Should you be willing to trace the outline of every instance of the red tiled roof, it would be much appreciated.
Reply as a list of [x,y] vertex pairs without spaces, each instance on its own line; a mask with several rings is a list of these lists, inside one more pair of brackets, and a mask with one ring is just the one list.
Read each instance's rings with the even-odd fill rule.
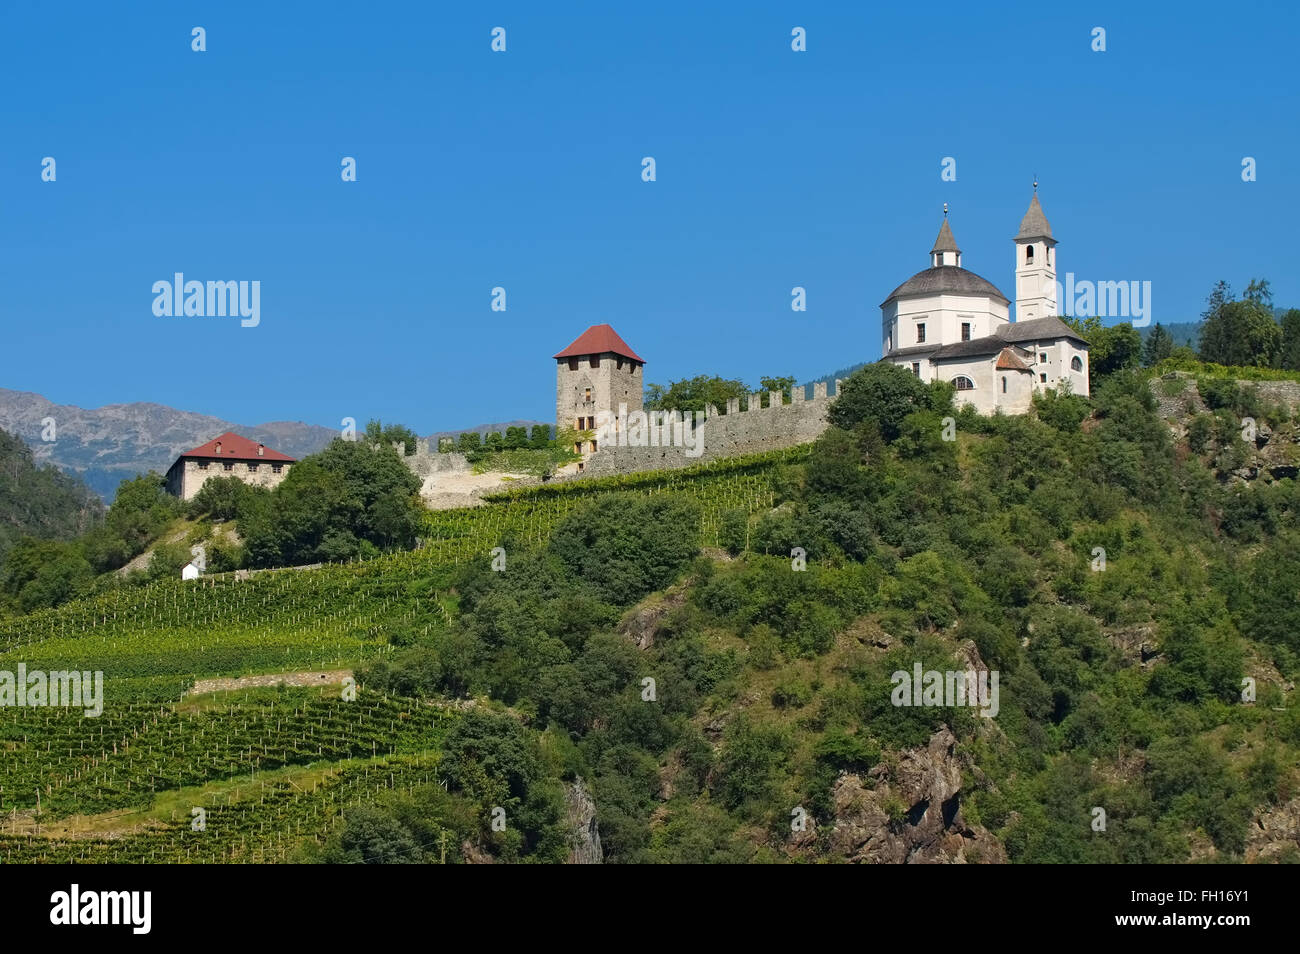
[[[258,454],[258,443],[231,432],[226,432],[208,442],[180,455],[182,459],[187,458],[216,458],[234,460],[286,462],[294,462],[293,458],[279,452],[263,446],[263,454]],[[220,443],[220,452],[216,449]]]
[[621,338],[609,324],[598,324],[590,327],[569,346],[554,356],[555,359],[606,353],[612,353],[626,357],[642,364],[646,363]]
[[1010,348],[1004,348],[999,354],[996,364],[997,370],[1018,370],[1025,371],[1030,370],[1028,365]]

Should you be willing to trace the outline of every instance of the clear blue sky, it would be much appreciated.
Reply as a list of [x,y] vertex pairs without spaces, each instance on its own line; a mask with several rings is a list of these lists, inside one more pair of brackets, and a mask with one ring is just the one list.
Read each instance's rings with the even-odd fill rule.
[[[47,5],[9,0],[0,16],[0,384],[83,406],[150,400],[249,424],[286,419],[335,426],[343,416],[403,422],[423,433],[491,420],[553,417],[554,354],[592,323],[610,322],[647,361],[650,382],[711,372],[752,382],[765,373],[808,378],[879,355],[879,301],[926,264],[946,200],[966,265],[1012,295],[1012,237],[1029,200],[1032,174],[1057,238],[1060,269],[1082,278],[1151,280],[1155,321],[1194,320],[1214,279],[1270,278],[1279,305],[1300,305],[1294,220],[1300,141],[1295,49],[1300,17],[1294,4],[1063,4],[579,3],[545,4],[142,2]],[[188,279],[261,281],[261,323],[153,316],[151,284],[180,270]],[[808,288],[808,312],[789,310],[792,286]],[[790,51],[791,27],[807,28],[808,52]],[[357,158],[358,182],[340,181],[341,157]],[[507,53],[490,52],[492,27],[507,28]],[[1258,182],[1241,181],[1241,157],[1257,158]],[[191,27],[207,29],[207,53],[191,52]],[[506,287],[508,311],[490,311],[490,289]],[[942,157],[957,158],[957,182],[940,181]],[[40,181],[42,157],[57,159],[57,182]],[[658,182],[640,180],[644,155],[657,159]],[[1092,27],[1107,29],[1107,52],[1090,50]]]

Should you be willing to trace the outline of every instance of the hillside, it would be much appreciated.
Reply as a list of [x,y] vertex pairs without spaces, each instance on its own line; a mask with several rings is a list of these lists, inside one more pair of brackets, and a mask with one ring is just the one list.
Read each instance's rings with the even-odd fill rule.
[[0,429],[0,567],[13,544],[24,535],[43,540],[71,540],[93,527],[102,517],[103,507],[100,501],[83,483],[53,467],[37,465],[30,450],[22,440]]
[[[947,395],[900,374],[887,389],[846,389],[831,428],[814,446],[673,472],[519,489],[476,509],[427,513],[421,549],[348,564],[121,589],[0,624],[0,669],[102,668],[105,706],[98,720],[48,708],[3,710],[1,783],[17,820],[0,834],[0,858],[10,861],[107,860],[541,861],[1128,862],[1298,860],[1300,722],[1294,696],[1300,657],[1293,593],[1300,578],[1300,507],[1290,466],[1300,433],[1290,409],[1234,384],[1122,374],[1108,379],[1092,400],[1051,398],[1029,419],[956,415],[956,441],[943,440]],[[920,670],[998,672],[996,705],[896,705],[896,678]],[[245,686],[187,696],[194,679],[292,671],[329,688]],[[206,808],[206,837],[191,831],[192,806]],[[355,702],[347,698],[347,673],[360,680]],[[491,827],[493,808],[504,808],[505,830]],[[33,791],[43,787],[39,837]],[[1245,417],[1263,426],[1243,442]]]

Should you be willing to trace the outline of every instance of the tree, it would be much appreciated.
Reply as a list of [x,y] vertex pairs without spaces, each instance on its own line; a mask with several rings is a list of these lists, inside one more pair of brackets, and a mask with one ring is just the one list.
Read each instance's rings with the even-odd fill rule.
[[760,383],[764,396],[764,406],[767,406],[767,396],[769,392],[776,391],[782,392],[782,403],[790,403],[792,399],[792,392],[795,381],[794,376],[784,376],[780,377],[760,377]]
[[1230,289],[1225,282],[1218,282],[1209,296],[1200,332],[1199,354],[1202,361],[1231,366],[1249,366],[1270,367],[1280,360],[1284,334],[1272,314],[1272,295],[1266,280],[1252,280],[1249,284],[1245,296],[1239,300],[1232,300]]
[[479,433],[475,432],[466,432],[459,435],[457,442],[457,450],[463,454],[471,455],[477,452],[481,449],[481,438]]
[[504,448],[510,450],[520,449],[525,447],[528,442],[527,428],[520,426],[511,426],[506,429],[504,437]]
[[549,446],[551,438],[550,433],[550,425],[538,424],[532,427],[528,443],[529,448],[538,450],[545,449]]
[[1281,367],[1288,370],[1300,370],[1300,309],[1292,308],[1283,314],[1280,321],[1282,336],[1280,359]]
[[748,387],[740,380],[701,375],[694,378],[672,382],[667,389],[655,384],[648,385],[644,399],[645,410],[673,410],[687,412],[704,411],[709,404],[724,410],[730,398],[744,398],[748,393]]
[[906,369],[891,362],[881,361],[858,369],[842,384],[840,393],[830,407],[828,418],[835,427],[851,431],[862,421],[872,420],[877,423],[881,436],[889,443],[898,438],[904,418],[915,410],[942,410],[942,404],[935,391]]
[[1064,317],[1065,321],[1089,343],[1089,367],[1090,389],[1095,387],[1101,379],[1118,371],[1138,366],[1142,352],[1141,334],[1128,322],[1105,327],[1098,316]]
[[412,456],[416,454],[418,449],[418,437],[413,431],[403,425],[392,425],[384,426],[380,420],[374,418],[368,422],[365,436],[368,443],[390,446],[396,443],[403,443],[405,456]]
[[1161,323],[1157,323],[1151,331],[1143,347],[1143,365],[1150,367],[1169,357],[1173,350],[1173,338]]

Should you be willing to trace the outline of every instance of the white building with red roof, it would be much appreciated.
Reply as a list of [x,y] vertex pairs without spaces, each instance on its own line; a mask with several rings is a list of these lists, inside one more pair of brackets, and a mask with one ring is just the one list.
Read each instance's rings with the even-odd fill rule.
[[272,488],[284,479],[295,460],[284,454],[231,432],[227,432],[181,455],[166,474],[166,488],[169,493],[187,501],[193,498],[209,478],[216,476],[235,477],[251,485]]
[[[608,323],[590,327],[566,348],[554,355],[557,365],[556,394],[556,429],[595,430],[597,416],[602,410],[616,416],[623,405],[627,414],[643,409],[644,362]],[[574,444],[578,454],[598,451],[598,442],[593,439]]]

